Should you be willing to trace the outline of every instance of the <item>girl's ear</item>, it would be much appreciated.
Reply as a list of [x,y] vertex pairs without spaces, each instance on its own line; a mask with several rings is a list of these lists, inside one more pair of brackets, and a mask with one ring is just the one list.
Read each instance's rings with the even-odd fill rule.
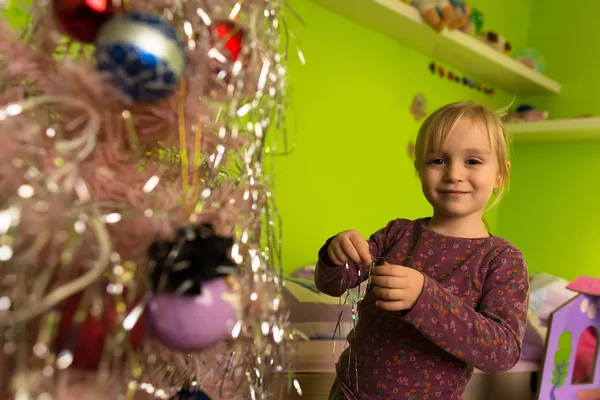
[[[503,180],[505,179],[501,176],[503,175],[499,173],[497,177],[496,185],[497,187],[501,187],[503,184]],[[506,170],[509,171],[510,171],[511,166],[511,162],[507,160],[506,165]]]

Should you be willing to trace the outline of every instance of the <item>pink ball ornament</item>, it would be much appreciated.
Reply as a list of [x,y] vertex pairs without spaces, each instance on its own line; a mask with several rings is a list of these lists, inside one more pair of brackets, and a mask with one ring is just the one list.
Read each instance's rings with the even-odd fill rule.
[[148,318],[152,334],[164,345],[172,349],[180,351],[198,351],[215,344],[230,337],[231,329],[238,319],[241,311],[239,290],[237,288],[237,284],[232,277],[227,277],[213,280],[203,283],[201,295],[192,296],[188,295],[184,296],[162,293],[155,293],[148,306]]

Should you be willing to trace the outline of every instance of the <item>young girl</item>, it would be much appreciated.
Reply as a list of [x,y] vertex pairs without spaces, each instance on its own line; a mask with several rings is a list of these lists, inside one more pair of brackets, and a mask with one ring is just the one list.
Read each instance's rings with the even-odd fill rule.
[[433,217],[414,220],[396,219],[366,240],[355,230],[345,231],[328,240],[320,250],[315,279],[318,289],[332,296],[341,296],[347,289],[355,287],[369,278],[371,262],[375,263],[365,295],[358,305],[358,323],[348,337],[349,347],[342,354],[337,365],[337,378],[330,395],[330,400],[346,399],[455,399],[459,400],[476,367],[486,373],[500,373],[508,370],[519,361],[526,322],[528,295],[528,275],[522,253],[508,241],[488,233],[482,216],[491,197],[496,205],[508,185],[509,168],[507,139],[500,118],[494,111],[468,101],[445,106],[431,115],[420,129],[416,144],[415,165],[426,198],[433,208]]

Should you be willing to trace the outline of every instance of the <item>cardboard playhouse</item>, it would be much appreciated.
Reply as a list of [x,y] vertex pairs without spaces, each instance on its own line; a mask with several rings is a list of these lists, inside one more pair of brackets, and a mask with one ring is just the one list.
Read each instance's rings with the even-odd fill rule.
[[598,352],[600,345],[599,335],[600,331],[600,278],[580,277],[566,287],[578,294],[552,313],[547,337],[545,357],[543,362],[538,393],[538,400],[600,400],[600,361]]

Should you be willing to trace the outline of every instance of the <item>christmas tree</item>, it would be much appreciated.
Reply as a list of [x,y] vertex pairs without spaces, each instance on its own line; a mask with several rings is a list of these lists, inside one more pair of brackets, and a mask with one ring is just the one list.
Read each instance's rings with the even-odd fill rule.
[[276,0],[52,0],[27,7],[13,4],[12,13],[20,18],[18,24],[0,23],[0,304],[0,397],[4,399],[171,398],[200,389],[212,398],[266,399],[276,373],[287,370],[289,340],[293,340],[281,301],[280,225],[265,164],[276,153],[277,140],[283,136],[287,37],[282,3]]

